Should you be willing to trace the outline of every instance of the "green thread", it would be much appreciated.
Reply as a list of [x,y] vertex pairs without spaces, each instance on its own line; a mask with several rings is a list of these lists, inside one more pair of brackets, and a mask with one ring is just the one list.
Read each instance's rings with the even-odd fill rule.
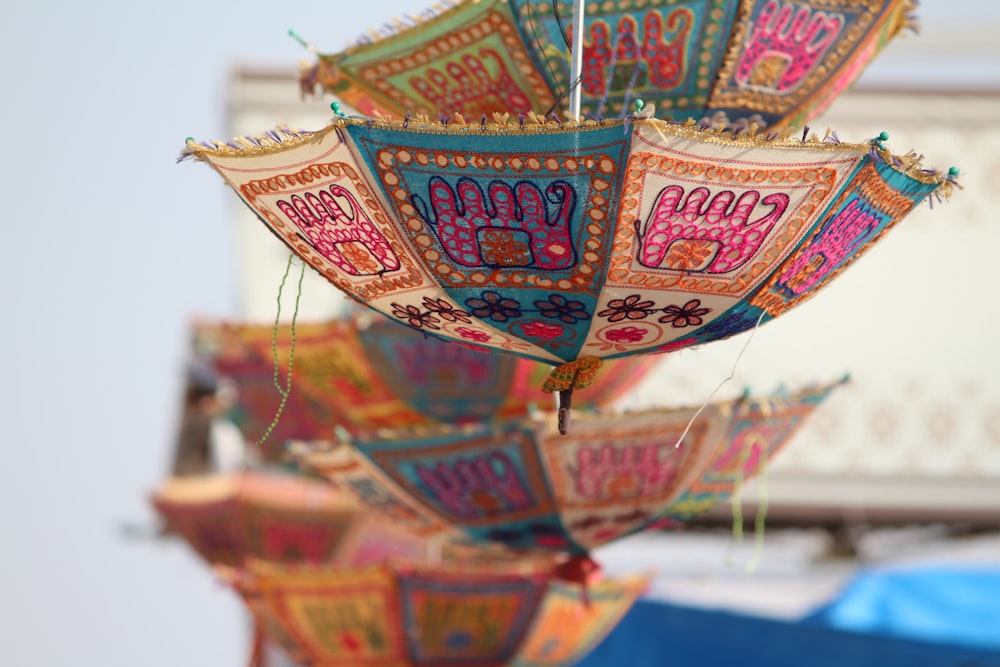
[[732,566],[734,551],[742,544],[744,533],[743,520],[742,501],[740,496],[745,478],[744,472],[753,450],[753,439],[748,437],[742,449],[738,463],[738,478],[734,482],[732,493],[730,499],[733,522],[732,526],[733,540],[729,548],[726,558],[726,566]]
[[766,523],[766,517],[768,509],[767,477],[768,471],[768,453],[767,443],[763,441],[758,460],[758,507],[755,519],[755,535],[753,556],[746,568],[746,573],[753,573],[759,565],[763,552]]
[[280,362],[277,347],[278,332],[280,327],[281,307],[282,294],[293,263],[294,255],[290,253],[285,271],[279,286],[277,298],[277,309],[272,339],[272,350],[274,361],[274,372],[273,379],[274,385],[281,396],[281,400],[279,404],[274,417],[262,436],[257,442],[257,446],[262,446],[276,427],[285,408],[291,391],[296,341],[295,323],[298,315],[303,282],[305,273],[305,266],[303,262],[298,282],[296,299],[290,327],[290,348],[286,384],[283,389],[280,383]]

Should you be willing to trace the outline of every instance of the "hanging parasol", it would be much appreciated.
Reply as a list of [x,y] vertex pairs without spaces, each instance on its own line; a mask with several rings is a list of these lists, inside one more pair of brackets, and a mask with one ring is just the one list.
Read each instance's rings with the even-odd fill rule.
[[509,353],[557,366],[544,387],[568,400],[573,389],[586,386],[603,358],[671,351],[732,336],[781,315],[825,286],[927,196],[948,194],[958,170],[943,175],[920,168],[918,156],[895,157],[884,147],[885,133],[865,145],[841,143],[837,137],[791,139],[759,136],[752,127],[737,134],[654,120],[648,108],[626,120],[564,124],[539,118],[514,124],[498,114],[490,122],[402,123],[340,118],[318,133],[279,132],[217,144],[189,142],[184,154],[208,162],[295,253],[354,299],[428,334]]
[[726,497],[738,482],[760,471],[764,461],[789,439],[803,422],[839,383],[833,383],[792,394],[714,402],[700,408],[663,409],[613,415],[583,416],[570,436],[557,436],[550,426],[524,421],[474,428],[445,428],[388,434],[380,439],[361,439],[326,450],[322,445],[297,444],[291,451],[301,464],[355,495],[362,503],[417,533],[430,534],[447,529],[460,531],[477,543],[496,542],[514,549],[564,552],[585,558],[591,549],[642,530],[692,518]]
[[446,8],[364,39],[340,53],[319,55],[316,64],[302,70],[302,93],[331,92],[366,115],[461,114],[471,120],[500,111],[522,114],[562,109],[573,80],[569,45],[582,41],[580,80],[581,111],[598,117],[618,116],[630,110],[632,100],[645,99],[673,119],[712,117],[718,123],[756,122],[760,126],[800,126],[814,117],[854,81],[880,50],[904,28],[913,25],[914,0],[627,0],[587,2],[581,31],[568,35],[574,7],[566,0],[470,0],[448,3]]
[[[193,353],[219,375],[231,380],[236,390],[236,403],[229,415],[249,437],[258,438],[272,421],[278,401],[274,381],[275,351],[281,368],[288,368],[289,352],[294,352],[293,388],[270,438],[274,443],[296,440],[330,439],[338,426],[356,432],[386,427],[399,428],[527,416],[536,407],[549,408],[552,398],[539,390],[549,369],[544,364],[443,342],[373,314],[369,316],[277,328],[237,323],[201,321],[193,325]],[[604,408],[638,383],[655,364],[652,358],[634,357],[610,362],[585,395],[585,407]],[[284,452],[268,449],[272,459]]]
[[358,502],[324,482],[286,474],[253,472],[235,474],[168,479],[152,496],[151,502],[164,520],[168,530],[182,537],[211,565],[240,566],[249,559],[273,562],[308,563],[333,563],[345,566],[379,562],[392,558],[416,559],[427,557],[429,546],[426,541],[361,513]]
[[585,591],[581,586],[554,581],[546,574],[523,565],[465,566],[460,571],[408,566],[340,570],[326,569],[298,569],[252,566],[246,571],[224,573],[243,597],[265,634],[300,663],[318,667],[387,667],[460,665],[464,667],[554,667],[573,664],[595,647],[621,619],[647,586],[647,579],[638,577],[590,584]]

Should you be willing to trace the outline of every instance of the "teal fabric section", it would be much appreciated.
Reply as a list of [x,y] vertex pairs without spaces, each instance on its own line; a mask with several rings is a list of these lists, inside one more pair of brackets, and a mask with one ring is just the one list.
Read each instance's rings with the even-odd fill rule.
[[[656,103],[661,116],[683,120],[691,116],[699,118],[704,115],[708,94],[725,55],[739,2],[735,0],[652,0],[635,9],[634,3],[616,2],[589,3],[585,23],[583,78],[581,85],[583,110],[599,117],[616,117],[632,112],[635,99]],[[523,39],[538,69],[554,91],[566,91],[570,85],[569,49],[550,3],[540,3],[533,0],[509,0]],[[557,2],[563,25],[568,31],[572,18],[572,2]]]

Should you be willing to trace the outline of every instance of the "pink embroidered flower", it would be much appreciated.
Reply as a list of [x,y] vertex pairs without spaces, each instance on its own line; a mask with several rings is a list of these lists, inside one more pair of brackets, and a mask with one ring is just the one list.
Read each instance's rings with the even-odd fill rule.
[[626,326],[626,327],[615,329],[605,332],[604,337],[609,341],[620,343],[638,343],[642,341],[648,333],[646,330],[633,326]]
[[465,339],[481,343],[488,342],[490,338],[489,334],[485,332],[471,329],[466,327],[459,327],[454,330]]
[[542,322],[531,322],[520,325],[523,332],[527,337],[537,338],[548,341],[555,339],[564,334],[565,331],[563,327]]

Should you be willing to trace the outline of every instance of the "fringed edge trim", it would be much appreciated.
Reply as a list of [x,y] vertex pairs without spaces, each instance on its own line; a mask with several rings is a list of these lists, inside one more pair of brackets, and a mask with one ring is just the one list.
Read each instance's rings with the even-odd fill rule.
[[631,124],[653,128],[659,133],[702,142],[751,147],[854,151],[870,154],[873,160],[886,164],[921,183],[942,185],[945,189],[944,196],[948,197],[958,184],[959,170],[953,167],[946,172],[923,166],[924,156],[913,151],[900,155],[892,154],[884,144],[889,135],[885,132],[864,143],[842,142],[835,131],[828,129],[822,139],[807,126],[801,132],[793,128],[773,129],[761,134],[756,124],[745,125],[741,123],[734,127],[715,125],[710,119],[679,121],[655,119],[655,108],[650,103],[637,113],[622,119],[596,120],[563,119],[554,113],[545,116],[532,112],[518,116],[515,123],[509,113],[495,113],[490,117],[483,115],[479,122],[469,122],[458,112],[449,117],[442,114],[435,121],[424,115],[408,115],[401,121],[390,118],[339,117],[319,131],[305,131],[282,126],[261,135],[235,137],[230,142],[214,141],[198,142],[189,137],[177,161],[192,159],[205,161],[207,154],[222,157],[247,157],[276,153],[304,144],[322,140],[327,134],[352,126],[364,125],[373,128],[431,134],[470,135],[558,134],[622,126],[627,132]]

